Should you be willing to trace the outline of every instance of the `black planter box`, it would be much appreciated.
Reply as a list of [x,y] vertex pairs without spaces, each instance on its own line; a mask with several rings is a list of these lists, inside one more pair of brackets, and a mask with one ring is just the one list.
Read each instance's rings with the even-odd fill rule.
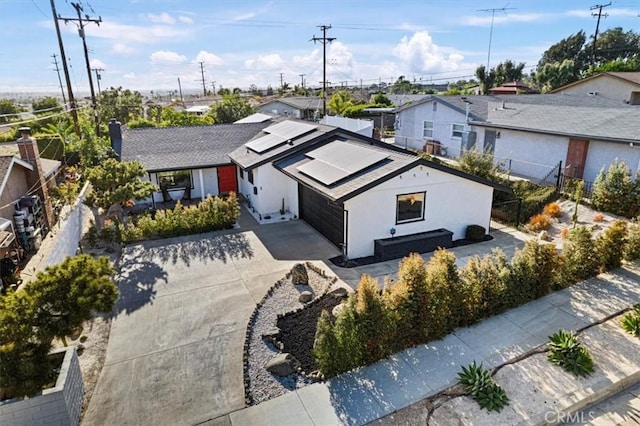
[[391,238],[379,239],[374,241],[374,256],[377,261],[382,261],[400,258],[414,252],[419,253],[424,253],[433,251],[439,248],[448,248],[452,247],[452,239],[453,233],[446,229],[438,229],[436,230]]

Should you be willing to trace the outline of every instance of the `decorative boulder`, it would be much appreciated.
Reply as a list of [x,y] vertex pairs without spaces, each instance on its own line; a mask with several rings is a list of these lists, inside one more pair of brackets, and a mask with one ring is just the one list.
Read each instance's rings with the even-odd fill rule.
[[271,373],[278,376],[283,377],[290,375],[297,371],[298,363],[296,359],[292,355],[288,353],[280,353],[275,356],[265,364],[265,369]]
[[312,292],[308,291],[302,291],[299,296],[299,301],[303,303],[306,303],[310,302],[313,298],[313,296]]
[[281,335],[280,330],[279,328],[275,327],[276,328],[269,329],[267,332],[263,333],[261,337],[264,342],[273,342],[279,339]]
[[542,230],[538,235],[538,239],[541,241],[551,241],[551,239],[547,231],[546,230]]
[[293,285],[307,285],[309,280],[307,271],[305,265],[301,263],[296,263],[293,267],[291,271],[291,277]]
[[340,303],[333,308],[332,313],[333,317],[337,318],[344,309],[346,305],[345,303]]
[[331,295],[334,297],[341,299],[347,298],[348,297],[348,293],[347,289],[343,287],[340,287],[330,292],[330,296]]

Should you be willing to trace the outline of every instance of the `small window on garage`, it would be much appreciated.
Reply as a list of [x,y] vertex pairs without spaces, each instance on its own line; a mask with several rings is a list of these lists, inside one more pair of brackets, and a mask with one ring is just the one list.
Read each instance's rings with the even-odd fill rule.
[[425,204],[425,198],[426,192],[418,192],[416,193],[412,193],[397,195],[396,224],[418,221],[424,220]]
[[248,170],[247,172],[247,176],[249,183],[253,184],[254,182],[253,172],[252,170]]
[[239,173],[240,179],[244,179],[244,172],[242,168],[239,168]]
[[161,172],[157,173],[158,186],[162,189],[185,188],[193,188],[192,183],[191,175],[191,171],[187,170],[182,170],[178,171]]
[[452,124],[452,128],[451,137],[461,139],[464,132],[464,125],[462,124]]

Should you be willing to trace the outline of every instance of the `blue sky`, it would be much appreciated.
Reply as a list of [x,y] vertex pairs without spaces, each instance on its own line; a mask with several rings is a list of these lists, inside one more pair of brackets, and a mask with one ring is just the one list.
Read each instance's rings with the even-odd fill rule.
[[[472,77],[476,67],[487,62],[491,14],[477,9],[508,7],[512,9],[495,13],[491,53],[491,66],[507,58],[534,66],[544,50],[554,43],[582,29],[589,35],[593,34],[596,22],[589,8],[598,2],[581,0],[509,0],[438,0],[274,0],[270,1],[228,0],[77,0],[91,17],[102,17],[101,25],[87,24],[86,32],[92,68],[103,68],[101,87],[122,86],[129,89],[164,91],[177,89],[177,78],[181,79],[183,90],[189,92],[201,90],[200,62],[204,62],[205,79],[210,89],[212,81],[219,87],[280,86],[280,72],[292,86],[301,82],[302,73],[308,86],[318,86],[322,78],[322,46],[309,41],[312,37],[321,35],[318,25],[333,25],[327,35],[336,39],[328,48],[328,80],[336,84],[369,84],[380,81],[390,82],[403,75],[410,79],[438,82]],[[49,0],[0,0],[0,92],[57,92],[58,82],[50,55],[59,53]],[[82,46],[75,23],[61,23],[65,48],[69,59],[74,90],[81,92],[89,91]],[[612,0],[612,5],[604,10],[610,15],[601,21],[601,31],[617,26],[640,32],[640,0]],[[57,12],[64,17],[76,16],[70,0],[56,0]]]

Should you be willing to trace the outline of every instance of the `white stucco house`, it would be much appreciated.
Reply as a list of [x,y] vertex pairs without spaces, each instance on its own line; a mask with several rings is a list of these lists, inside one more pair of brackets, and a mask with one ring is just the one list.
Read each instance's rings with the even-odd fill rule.
[[112,147],[122,161],[136,160],[142,163],[147,173],[145,179],[157,185],[158,189],[147,202],[154,205],[158,203],[180,200],[204,199],[209,195],[216,195],[239,191],[236,167],[229,158],[229,154],[271,124],[270,120],[254,123],[159,128],[121,129],[120,124],[112,120],[109,129]]
[[322,98],[318,97],[283,97],[271,100],[262,104],[257,107],[257,112],[265,114],[269,114],[306,120],[315,121],[319,120],[322,116],[323,106]]
[[339,128],[313,123],[287,120],[268,127],[231,153],[230,158],[238,167],[239,190],[258,214],[265,215],[280,211],[281,207],[307,222],[342,250],[347,258],[356,258],[378,255],[379,245],[403,241],[426,232],[449,234],[449,241],[464,238],[467,225],[476,224],[489,229],[493,189],[509,190],[496,184],[421,158],[401,148]]
[[638,166],[639,107],[601,97],[559,94],[540,95],[468,96],[465,97],[429,95],[419,101],[396,109],[396,145],[449,157],[458,157],[464,149],[478,149],[490,155],[510,173],[540,180],[547,178],[562,161],[563,175],[593,181],[602,167],[606,167],[616,159],[624,160],[634,173]]
[[635,105],[640,105],[640,72],[604,72],[579,80],[556,89],[550,92],[551,93],[601,97],[608,99],[629,103]]

